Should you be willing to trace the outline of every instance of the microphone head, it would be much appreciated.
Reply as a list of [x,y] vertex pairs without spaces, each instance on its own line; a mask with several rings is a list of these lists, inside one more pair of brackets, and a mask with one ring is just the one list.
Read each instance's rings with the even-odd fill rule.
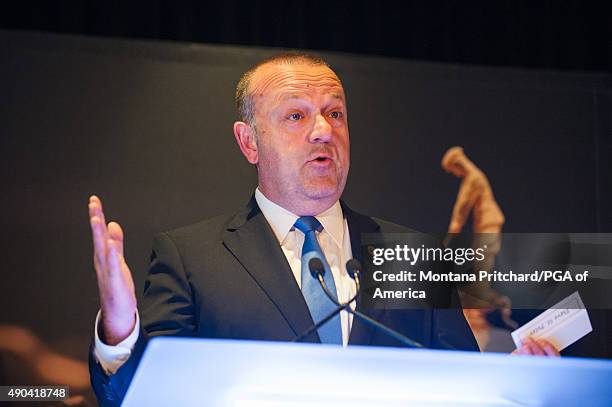
[[315,278],[318,278],[318,274],[324,275],[325,271],[325,269],[322,260],[318,257],[313,257],[308,261],[308,266],[312,276]]
[[354,279],[359,276],[361,269],[361,265],[359,261],[355,259],[349,259],[351,260],[347,261],[346,266],[347,272],[352,279]]

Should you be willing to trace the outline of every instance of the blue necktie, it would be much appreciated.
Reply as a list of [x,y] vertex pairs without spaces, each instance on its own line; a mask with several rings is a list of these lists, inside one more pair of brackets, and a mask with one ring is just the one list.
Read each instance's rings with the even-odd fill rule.
[[[305,216],[299,218],[293,226],[304,233],[305,237],[302,249],[301,264],[301,289],[309,309],[314,322],[318,322],[333,312],[337,307],[325,294],[318,280],[311,275],[308,265],[309,261],[314,257],[318,257],[323,263],[325,271],[324,280],[329,290],[337,301],[336,287],[330,267],[317,240],[315,231],[322,230],[322,226],[316,218],[311,216]],[[342,335],[340,317],[338,314],[318,329],[318,333],[322,343],[337,344],[342,344]]]

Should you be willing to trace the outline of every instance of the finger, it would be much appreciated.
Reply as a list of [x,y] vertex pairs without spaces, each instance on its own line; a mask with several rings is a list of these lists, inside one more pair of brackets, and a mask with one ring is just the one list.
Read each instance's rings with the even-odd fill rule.
[[121,227],[118,223],[114,222],[110,222],[108,225],[108,237],[113,240],[116,244],[118,253],[122,258],[124,254],[124,236],[123,231]]
[[108,237],[108,233],[106,225],[101,201],[95,194],[89,197],[89,204],[88,204],[90,220],[94,245],[94,258],[98,265],[104,268],[107,266],[105,258],[107,254],[106,240]]
[[532,353],[533,355],[540,356],[545,356],[545,353],[541,346],[536,342],[533,342],[531,345]]
[[558,350],[549,341],[545,340],[538,340],[539,344],[543,351],[546,356],[551,356],[556,357],[560,356],[560,354]]
[[89,197],[89,201],[90,203],[95,202],[99,203],[101,206],[101,201],[99,197],[96,195],[92,195]]
[[561,355],[553,345],[548,344],[543,346],[544,353],[548,356],[553,357],[558,357]]
[[92,232],[93,245],[94,249],[94,259],[97,264],[101,269],[105,269],[107,267],[106,260],[107,251],[106,240],[106,227],[99,217],[93,216],[90,220],[90,224]]
[[90,217],[95,216],[99,217],[102,221],[103,224],[107,224],[105,218],[101,201],[97,196],[93,195],[90,197],[89,206],[88,204],[89,209],[89,213]]
[[111,239],[107,239],[108,254],[107,259],[108,263],[108,267],[111,278],[120,276],[121,270],[122,258],[119,254],[118,243]]
[[530,352],[531,355],[544,356],[545,354],[542,348],[538,342],[530,338],[529,339],[528,343],[527,341],[527,346],[529,346]]
[[533,341],[529,338],[525,338],[522,342],[521,347],[517,349],[517,353],[521,355],[532,355],[533,351],[531,345],[531,341]]

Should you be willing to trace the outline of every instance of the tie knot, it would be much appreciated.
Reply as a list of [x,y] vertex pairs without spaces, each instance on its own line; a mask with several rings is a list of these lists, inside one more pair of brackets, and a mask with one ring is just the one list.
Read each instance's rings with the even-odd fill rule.
[[304,216],[297,219],[294,225],[295,227],[305,234],[316,230],[318,231],[322,229],[322,225],[315,217],[311,216]]

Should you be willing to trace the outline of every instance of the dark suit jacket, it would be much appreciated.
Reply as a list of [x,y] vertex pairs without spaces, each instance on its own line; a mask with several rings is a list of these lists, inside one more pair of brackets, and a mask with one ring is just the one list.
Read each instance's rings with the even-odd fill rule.
[[[114,375],[107,376],[90,353],[90,370],[92,384],[101,406],[119,405],[129,385],[148,338],[160,335],[189,336],[215,338],[289,341],[309,328],[313,322],[302,294],[273,231],[253,198],[246,208],[232,216],[222,216],[156,236],[153,247],[152,260],[140,307],[141,332],[132,356]],[[428,347],[444,349],[478,350],[477,345],[460,309],[387,310],[365,308],[358,302],[357,309]],[[349,228],[353,253],[356,258],[360,257],[360,238],[363,233],[398,233],[411,231],[400,226],[359,214],[342,204]],[[349,345],[401,346],[401,344],[355,319],[352,327]],[[320,342],[316,331],[305,341]]]

